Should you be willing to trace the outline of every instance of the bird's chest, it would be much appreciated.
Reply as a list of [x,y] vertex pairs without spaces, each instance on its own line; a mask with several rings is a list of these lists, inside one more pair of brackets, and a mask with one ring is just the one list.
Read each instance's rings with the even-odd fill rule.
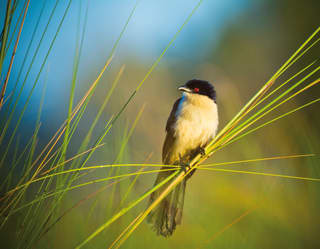
[[179,108],[178,118],[175,125],[175,133],[176,141],[183,146],[191,149],[195,148],[199,146],[203,146],[210,140],[215,136],[218,124],[217,108],[215,103],[211,100],[206,103],[200,103],[188,101],[184,101]]

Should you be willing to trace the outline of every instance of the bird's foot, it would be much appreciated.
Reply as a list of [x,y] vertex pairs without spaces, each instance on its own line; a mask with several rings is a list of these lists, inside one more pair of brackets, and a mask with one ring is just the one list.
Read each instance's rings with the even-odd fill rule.
[[180,154],[179,156],[179,164],[185,173],[189,170],[190,170],[191,167],[190,164],[185,162],[181,156]]
[[184,172],[185,173],[187,173],[191,168],[190,164],[183,164],[185,165],[181,165]]
[[205,148],[203,147],[199,147],[199,153],[200,153],[202,157],[206,155]]

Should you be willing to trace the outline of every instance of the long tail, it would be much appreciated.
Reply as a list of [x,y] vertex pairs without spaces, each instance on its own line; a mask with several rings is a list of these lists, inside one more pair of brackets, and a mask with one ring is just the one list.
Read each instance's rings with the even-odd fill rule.
[[[187,179],[185,178],[182,182],[178,184],[170,194],[166,196],[152,212],[148,215],[147,220],[150,224],[152,224],[154,229],[158,235],[161,235],[166,237],[171,236],[175,229],[177,225],[181,224],[183,209],[185,192],[186,184]],[[149,199],[149,204],[156,200],[168,185],[170,183],[167,183],[159,189],[151,194],[150,201]],[[172,172],[160,172],[157,177],[155,184],[156,185],[162,181],[169,176]]]

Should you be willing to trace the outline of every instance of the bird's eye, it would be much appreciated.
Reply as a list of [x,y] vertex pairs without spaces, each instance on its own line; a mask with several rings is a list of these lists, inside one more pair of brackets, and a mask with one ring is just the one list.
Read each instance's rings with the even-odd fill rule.
[[199,88],[194,88],[194,92],[199,92]]

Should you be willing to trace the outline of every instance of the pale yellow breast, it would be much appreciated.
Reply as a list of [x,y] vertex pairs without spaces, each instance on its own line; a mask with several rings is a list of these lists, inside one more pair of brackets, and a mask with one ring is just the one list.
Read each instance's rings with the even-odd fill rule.
[[218,124],[218,115],[217,106],[212,100],[205,96],[192,94],[186,94],[185,99],[180,108],[180,114],[175,126],[176,149],[175,153],[182,156],[186,151],[195,149],[201,146],[201,147],[207,144],[215,135],[217,130]]

